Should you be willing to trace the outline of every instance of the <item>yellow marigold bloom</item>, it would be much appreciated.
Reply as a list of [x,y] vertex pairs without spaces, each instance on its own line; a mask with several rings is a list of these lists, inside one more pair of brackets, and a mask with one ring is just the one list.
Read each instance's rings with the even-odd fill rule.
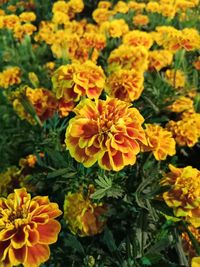
[[77,234],[80,236],[92,236],[102,232],[104,226],[106,222],[106,220],[100,217],[105,214],[107,210],[105,205],[93,203],[91,199],[90,200],[91,190],[91,185],[90,187],[87,196],[84,196],[82,190],[80,192],[74,193],[69,192],[66,196],[65,198],[64,207],[64,218],[65,218],[69,228],[73,234]]
[[54,219],[63,213],[59,209],[57,204],[49,201],[48,197],[42,196],[36,196],[32,200],[30,194],[27,193],[25,188],[20,189],[15,189],[13,193],[9,194],[7,198],[0,198],[0,223],[1,227],[0,232],[0,245],[1,249],[0,260],[4,267],[5,266],[10,267],[22,264],[25,267],[35,267],[48,260],[50,255],[49,245],[57,241],[58,234],[61,229],[60,223]]
[[153,42],[153,40],[150,34],[142,31],[137,30],[133,30],[124,35],[123,40],[123,44],[125,45],[129,45],[135,47],[139,46],[143,46],[148,49],[152,46]]
[[173,58],[173,53],[167,50],[155,50],[153,51],[149,51],[149,55],[148,57],[149,61],[149,65],[148,67],[150,71],[154,70],[159,71],[163,68],[168,66],[172,64]]
[[110,54],[109,59],[108,57],[109,69],[110,71],[118,69],[127,69],[129,70],[134,69],[134,70],[142,72],[146,70],[148,66],[148,53],[147,49],[143,46],[131,47],[133,46],[123,45],[122,45],[117,48],[113,50]]
[[192,51],[198,49],[200,49],[200,36],[199,32],[195,29],[191,28],[186,28],[182,30],[181,33],[179,40],[179,41],[181,48],[183,48],[188,51]]
[[154,13],[160,13],[160,4],[159,3],[154,1],[149,1],[151,2],[147,3],[146,7],[146,11]]
[[168,191],[163,193],[163,197],[167,205],[173,209],[175,216],[180,217],[184,217],[191,216],[191,211],[194,210],[199,209],[200,205],[200,172],[198,169],[188,166],[183,168],[179,168],[172,166],[174,165],[169,165],[170,172],[166,174],[164,178],[161,182],[162,185],[169,185],[172,187]]
[[109,20],[115,13],[112,9],[112,11],[105,8],[98,8],[94,10],[92,14],[92,16],[94,20],[97,24],[101,24],[101,23]]
[[84,5],[84,4],[83,0],[71,0],[67,3],[69,8],[69,13],[73,13],[76,14],[74,13],[79,13],[83,11]]
[[200,267],[200,257],[194,257],[193,259],[192,257],[191,267]]
[[109,36],[113,37],[114,38],[118,38],[122,36],[129,31],[129,28],[127,23],[122,19],[117,19],[115,20],[104,22],[100,25],[100,30],[101,32],[109,34]]
[[175,148],[176,144],[171,132],[168,131],[160,126],[159,125],[147,124],[146,127],[145,132],[147,140],[148,145],[146,146],[142,146],[143,151],[152,151],[153,154],[156,160],[164,160],[169,156],[167,155],[172,156],[176,154],[176,150]]
[[111,7],[111,3],[108,1],[101,1],[99,2],[97,7],[100,8],[109,9]]
[[14,27],[18,24],[19,24],[20,21],[18,16],[14,15],[6,15],[2,17],[3,21],[3,27],[6,28],[10,29],[10,30],[14,29]]
[[63,12],[59,11],[55,11],[57,12],[54,12],[52,20],[53,23],[58,24],[66,24],[67,21],[69,21],[69,16]]
[[196,113],[189,116],[187,113],[187,117],[180,120],[176,122],[174,121],[169,121],[169,122],[166,126],[168,130],[172,132],[173,136],[175,139],[178,145],[183,146],[193,147],[198,141],[198,139],[200,136],[200,131],[199,133],[200,127],[200,114],[196,114]]
[[2,9],[0,9],[0,16],[4,16],[6,14],[4,10]]
[[170,69],[165,72],[165,75],[167,82],[175,88],[177,89],[180,88],[184,87],[186,82],[186,77],[183,71],[179,70]]
[[105,90],[108,95],[112,97],[115,97],[121,100],[129,102],[136,100],[139,98],[142,92],[144,87],[143,86],[144,79],[143,74],[142,72],[137,72],[133,70],[119,70],[119,71],[112,73],[108,78],[106,82]]
[[180,97],[168,107],[172,112],[180,113],[185,111],[189,111],[193,113],[195,112],[194,109],[193,102],[194,101],[189,98],[189,97],[182,96]]
[[115,5],[114,7],[114,11],[121,13],[127,13],[129,11],[129,7],[128,4],[122,1],[118,1]]
[[85,95],[89,98],[98,98],[102,92],[105,82],[105,76],[102,68],[90,61],[87,61],[81,65],[79,64],[74,64],[62,66],[57,69],[52,77],[53,87],[57,97],[58,98],[62,97],[65,90],[68,90],[69,100],[79,101],[80,97]]
[[55,13],[58,11],[61,12],[65,12],[63,13],[68,14],[68,10],[69,8],[68,3],[67,3],[64,1],[56,1],[53,5],[52,12]]
[[176,1],[175,5],[177,10],[185,11],[189,8],[191,8],[195,7],[195,3],[191,1],[183,0],[176,0]]
[[6,170],[0,173],[0,195],[6,197],[9,193],[13,192],[14,187],[19,186],[20,182],[20,169],[14,166],[7,168]]
[[173,19],[176,14],[176,8],[174,4],[170,2],[169,4],[160,4],[160,13],[165,17],[169,17],[167,18]]
[[0,73],[0,87],[2,87],[6,89],[10,86],[18,84],[22,83],[21,82],[21,73],[20,68],[16,67],[9,67],[9,68]]
[[136,15],[133,17],[133,24],[136,26],[145,26],[149,23],[149,19],[148,16],[140,14]]
[[144,3],[139,3],[134,1],[130,1],[126,4],[128,4],[129,9],[134,9],[132,10],[136,11],[137,14],[142,12],[145,8],[146,4]]
[[27,35],[31,36],[37,29],[33,24],[29,23],[24,23],[26,24],[17,24],[14,28],[14,37],[20,40],[20,41],[25,37],[23,36]]
[[19,15],[20,21],[25,22],[31,22],[36,20],[36,16],[35,13],[31,12],[24,12]]
[[136,156],[140,151],[140,144],[142,143],[146,144],[145,132],[141,126],[144,120],[138,110],[134,108],[130,108],[130,104],[117,99],[107,98],[107,100],[97,100],[94,102],[88,99],[83,100],[75,107],[74,111],[76,115],[73,119],[70,120],[69,125],[66,131],[66,137],[65,141],[67,148],[73,158],[82,163],[85,167],[89,167],[98,161],[99,166],[104,169],[118,171],[122,169],[129,164],[133,165],[136,160]]

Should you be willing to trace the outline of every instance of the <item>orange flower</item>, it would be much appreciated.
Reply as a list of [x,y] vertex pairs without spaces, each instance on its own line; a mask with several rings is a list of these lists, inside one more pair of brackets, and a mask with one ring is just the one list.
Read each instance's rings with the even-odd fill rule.
[[172,136],[172,133],[164,129],[160,126],[159,125],[147,124],[146,127],[145,131],[147,139],[148,145],[149,146],[144,146],[142,147],[144,151],[152,151],[154,156],[156,160],[164,160],[166,159],[168,155],[172,156],[176,154],[175,145],[176,145],[175,141]]
[[195,112],[193,104],[193,100],[192,100],[188,97],[182,96],[180,97],[169,106],[168,109],[174,112],[180,113],[185,111],[193,113]]
[[143,73],[141,72],[137,72],[133,70],[120,70],[118,71],[113,73],[108,77],[105,89],[106,92],[109,96],[118,98],[124,101],[130,102],[138,99],[140,96],[143,90],[143,84],[144,80]]
[[149,19],[148,16],[140,14],[139,14],[133,17],[133,24],[136,26],[144,26],[148,24],[149,23]]
[[159,71],[163,68],[169,66],[167,65],[171,65],[173,59],[173,55],[170,51],[166,50],[156,50],[152,51],[149,51],[149,55],[148,60],[149,58],[149,64],[148,69],[152,71],[153,70]]
[[42,263],[48,260],[50,256],[49,244],[55,243],[59,232],[61,228],[60,224],[54,219],[63,213],[58,209],[58,205],[49,201],[48,197],[35,196],[32,200],[30,194],[27,193],[25,188],[20,189],[15,189],[13,193],[6,198],[0,198],[0,226],[1,224],[0,233],[0,261],[3,266],[10,267],[21,264],[25,267],[37,267]]
[[[197,169],[190,166],[183,168],[177,168],[172,165],[169,165],[170,172],[166,174],[164,178],[161,182],[162,185],[170,185],[171,189],[168,191],[163,193],[163,197],[165,201],[168,206],[173,208],[175,216],[180,217],[187,217],[188,220],[195,224],[195,222],[199,224],[197,227],[200,227],[199,213],[200,213],[199,209],[200,205],[200,171]],[[195,217],[199,220],[194,221]],[[193,222],[189,219],[193,219]]]
[[130,104],[117,99],[107,98],[107,100],[97,100],[94,102],[88,99],[82,100],[74,110],[76,116],[70,120],[69,125],[66,131],[66,137],[65,141],[71,155],[74,158],[79,162],[83,163],[84,167],[90,167],[97,161],[101,168],[111,170],[119,171],[129,164],[133,165],[136,160],[136,156],[140,151],[140,142],[146,144],[146,140],[144,131],[141,125],[143,123],[144,119],[136,108],[130,108]]
[[104,226],[106,222],[106,220],[100,217],[105,214],[107,210],[106,206],[100,203],[100,204],[93,203],[90,197],[91,194],[94,190],[92,184],[89,188],[87,196],[84,196],[82,190],[80,192],[76,193],[72,193],[70,192],[66,195],[64,205],[64,218],[65,218],[70,229],[72,233],[77,234],[80,236],[90,236],[95,235],[101,232],[102,232]]
[[69,102],[73,100],[78,101],[80,97],[85,95],[89,98],[98,98],[100,95],[103,89],[105,81],[105,76],[102,68],[90,61],[86,61],[83,65],[78,64],[74,64],[62,66],[57,69],[54,74],[52,78],[53,86],[56,93],[57,98],[61,98],[66,91],[65,99],[67,99],[67,94]]
[[6,89],[10,86],[21,83],[21,72],[19,68],[17,67],[11,67],[7,69],[0,73],[0,87],[6,88]]
[[135,30],[128,32],[123,38],[123,44],[125,45],[129,45],[135,47],[139,46],[143,46],[148,49],[152,46],[153,42],[153,40],[150,34],[142,31],[136,30]]
[[[187,233],[185,232],[183,232],[181,238],[182,236],[182,242],[183,248],[186,254],[188,255],[190,261],[193,257],[197,256],[195,250],[189,237]],[[197,228],[197,229],[191,225],[189,225],[188,229],[193,235],[198,242],[200,242],[200,229]]]
[[126,69],[131,70],[133,69],[137,71],[141,71],[141,72],[146,70],[148,66],[148,53],[147,49],[143,46],[141,46],[133,47],[129,45],[122,45],[112,51],[108,59],[109,66],[109,70],[111,71],[115,71],[117,69]]
[[196,70],[200,70],[200,55],[193,63],[194,66]]

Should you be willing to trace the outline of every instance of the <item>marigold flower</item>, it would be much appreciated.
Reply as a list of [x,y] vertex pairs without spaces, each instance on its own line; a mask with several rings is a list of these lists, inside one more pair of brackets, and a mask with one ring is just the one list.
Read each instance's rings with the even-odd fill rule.
[[[188,237],[188,233],[184,232],[183,232],[181,236],[182,238],[182,244],[184,251],[188,257],[190,261],[193,257],[197,256],[194,248],[191,241],[189,235]],[[190,231],[197,241],[198,242],[200,242],[200,229],[193,227],[195,226],[189,225],[188,228],[189,232]]]
[[131,9],[137,12],[136,13],[136,14],[140,13],[145,9],[146,5],[145,3],[139,3],[134,1],[130,1],[126,4],[128,4],[129,9]]
[[104,169],[118,171],[130,164],[133,165],[136,160],[136,156],[140,151],[140,143],[146,144],[146,140],[144,131],[141,125],[144,120],[138,110],[134,108],[130,108],[130,104],[117,99],[107,98],[107,100],[97,100],[94,102],[88,99],[82,100],[73,111],[77,114],[74,118],[70,120],[69,125],[66,131],[66,137],[65,141],[67,148],[73,158],[82,163],[85,167],[89,167],[98,161],[99,166]]
[[110,18],[116,13],[113,11],[109,10],[106,8],[98,8],[94,10],[92,14],[92,16],[94,20],[97,24],[101,24],[101,23],[109,20],[109,18]]
[[122,45],[118,47],[119,48],[113,50],[110,54],[109,59],[108,57],[109,69],[111,71],[115,71],[121,69],[135,70],[138,71],[142,72],[146,70],[148,66],[148,53],[147,49],[143,46],[132,47],[127,45]]
[[20,21],[25,22],[31,22],[36,20],[36,16],[35,13],[31,12],[24,12],[19,15]]
[[188,97],[183,96],[179,97],[176,101],[171,104],[173,105],[168,106],[168,109],[172,111],[173,112],[180,113],[186,111],[188,111],[194,113],[195,111],[194,112],[193,100],[192,100]]
[[[177,168],[172,165],[169,165],[170,172],[166,174],[164,178],[161,182],[162,185],[170,185],[171,189],[168,191],[163,193],[163,198],[168,206],[172,208],[176,217],[195,217],[195,213],[200,212],[200,171],[197,169],[190,166],[183,168]],[[197,219],[200,217],[196,215]]]
[[146,7],[146,11],[154,13],[160,13],[160,4],[158,2],[150,1],[151,2],[147,3]]
[[128,45],[136,47],[139,46],[143,46],[148,49],[152,46],[153,42],[153,40],[150,34],[142,31],[137,30],[133,30],[124,35],[123,39],[123,43],[124,45]]
[[169,121],[167,125],[166,126],[167,130],[171,131],[175,140],[176,140],[177,144],[181,146],[185,146],[192,147],[198,142],[198,138],[200,137],[200,114],[199,114],[196,113],[191,115],[186,117],[181,120],[177,121],[178,122],[173,121]]
[[97,7],[100,8],[109,9],[111,7],[111,3],[108,1],[101,1],[99,2]]
[[173,56],[172,52],[171,52],[167,50],[157,50],[153,51],[149,51],[149,57],[148,55],[149,64],[148,69],[152,71],[153,70],[159,71],[163,68],[168,66],[171,65],[171,64],[173,60]]
[[136,26],[145,26],[149,23],[149,19],[148,16],[140,14],[136,15],[133,17],[133,24]]
[[84,195],[82,191],[75,193],[70,192],[66,195],[64,205],[64,218],[65,218],[69,228],[73,234],[77,234],[80,236],[92,236],[102,232],[104,225],[105,227],[106,220],[100,217],[106,213],[107,209],[105,205],[101,203],[99,204],[93,203],[90,197],[91,194],[94,189],[90,185],[87,196]]
[[129,28],[127,23],[122,19],[117,19],[115,20],[103,22],[100,26],[100,31],[101,31],[110,35],[110,37],[117,38],[121,37],[122,36],[129,31]]
[[171,132],[168,131],[160,126],[159,125],[147,124],[146,127],[145,131],[148,144],[147,146],[142,145],[142,150],[145,151],[152,151],[153,154],[156,160],[164,160],[169,156],[167,155],[172,156],[176,154],[176,150],[175,148],[176,144]]
[[143,90],[143,84],[144,80],[143,73],[141,72],[137,72],[133,70],[119,70],[119,71],[112,73],[108,78],[106,82],[105,90],[108,95],[112,97],[115,97],[121,100],[129,102],[136,100],[139,98]]
[[128,4],[122,1],[118,1],[115,5],[114,7],[114,11],[121,13],[125,13],[124,14],[128,12],[129,11],[129,7]]
[[36,267],[49,259],[50,255],[49,244],[55,243],[61,228],[60,224],[54,219],[63,213],[58,209],[58,205],[49,201],[48,197],[35,196],[32,200],[30,194],[27,193],[25,188],[20,189],[15,189],[13,193],[6,198],[0,198],[0,223],[1,227],[0,232],[0,245],[1,249],[0,258],[1,263],[5,266],[12,267],[21,264],[25,267]]
[[10,86],[17,84],[20,84],[21,82],[21,72],[20,68],[16,67],[9,67],[9,68],[0,73],[0,87],[2,87],[6,89]]
[[193,64],[196,70],[200,70],[200,55],[194,62]]
[[7,15],[3,16],[3,26],[2,24],[3,28],[11,29],[10,30],[14,29],[15,26],[20,23],[19,17],[13,14],[11,15]]
[[[66,90],[67,92],[69,100],[78,101],[80,97],[85,95],[89,98],[98,98],[102,92],[105,82],[105,76],[103,71],[101,67],[97,65],[90,61],[87,61],[81,65],[79,64],[74,64],[62,66],[57,69],[54,74],[52,78],[53,86],[54,90],[56,93],[57,98],[61,98]],[[66,100],[66,95],[65,98]]]
[[186,81],[186,77],[183,71],[179,70],[170,69],[172,70],[167,70],[165,73],[165,75],[167,82],[175,88],[177,89],[185,86]]

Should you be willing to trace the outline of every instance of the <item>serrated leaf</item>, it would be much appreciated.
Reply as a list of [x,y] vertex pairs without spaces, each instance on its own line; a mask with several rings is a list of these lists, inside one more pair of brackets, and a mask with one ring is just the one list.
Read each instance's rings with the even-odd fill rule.
[[95,191],[91,196],[91,198],[95,199],[99,199],[103,198],[106,194],[106,189],[99,189]]
[[62,169],[56,170],[52,172],[47,175],[47,178],[50,179],[60,176],[61,176],[68,173],[69,171],[69,169],[68,168],[64,168]]

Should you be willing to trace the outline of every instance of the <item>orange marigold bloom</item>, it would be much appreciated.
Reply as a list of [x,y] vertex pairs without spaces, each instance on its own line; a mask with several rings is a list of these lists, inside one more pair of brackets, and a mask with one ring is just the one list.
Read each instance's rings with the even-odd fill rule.
[[130,102],[138,99],[140,96],[142,92],[144,87],[143,86],[144,79],[143,74],[142,72],[137,72],[133,70],[119,70],[119,71],[112,73],[108,78],[106,83],[105,90],[108,95],[112,97],[115,97],[124,101]]
[[168,191],[163,193],[163,198],[168,206],[173,208],[175,216],[180,217],[184,217],[194,225],[194,227],[200,227],[200,220],[199,216],[200,212],[200,171],[197,169],[190,166],[183,168],[177,168],[172,165],[169,165],[170,172],[166,174],[164,178],[161,182],[162,185],[168,185],[172,188]]
[[102,92],[105,82],[105,76],[102,68],[91,61],[87,61],[81,65],[73,63],[73,64],[62,66],[57,69],[54,74],[52,78],[53,86],[54,90],[56,93],[57,98],[61,98],[66,90],[67,94],[69,95],[68,99],[70,100],[79,101],[80,97],[85,95],[89,98],[98,98]]
[[15,189],[13,193],[9,194],[7,198],[0,198],[0,226],[1,224],[0,233],[0,260],[3,266],[10,267],[21,264],[25,267],[37,267],[42,263],[48,260],[50,256],[49,244],[55,243],[61,228],[60,224],[54,219],[63,213],[58,209],[58,205],[49,201],[48,197],[36,196],[32,200],[30,194],[27,193],[25,188],[20,189]]
[[135,30],[128,32],[123,38],[123,44],[132,46],[136,47],[139,46],[143,46],[148,49],[152,46],[153,42],[153,40],[150,34],[139,30]]
[[113,11],[109,10],[106,8],[98,8],[94,10],[92,14],[93,19],[94,19],[97,24],[101,24],[101,23],[109,20],[109,18],[110,18],[116,13]]
[[188,112],[186,117],[183,117],[183,119],[176,122],[174,121],[169,121],[169,122],[166,126],[167,129],[172,132],[173,136],[175,139],[178,145],[183,146],[193,147],[198,141],[198,139],[200,136],[200,114],[195,113],[190,115],[189,116]]
[[143,124],[144,119],[136,108],[130,108],[130,104],[114,98],[107,98],[107,100],[97,100],[94,102],[88,99],[82,100],[74,110],[76,116],[70,120],[69,125],[66,131],[66,137],[65,141],[67,148],[73,158],[82,163],[85,167],[89,167],[98,161],[99,166],[104,169],[118,171],[122,169],[129,164],[133,165],[136,160],[136,156],[140,151],[140,143],[146,144],[146,140],[144,131],[141,125]]
[[183,71],[179,70],[170,69],[165,72],[165,75],[167,82],[175,88],[177,89],[185,86],[186,81],[186,77]]
[[167,108],[173,112],[180,113],[182,112],[187,111],[194,113],[195,111],[194,112],[193,100],[192,100],[188,97],[182,96],[180,97]]
[[106,220],[101,217],[106,213],[107,209],[105,205],[101,203],[99,204],[93,203],[90,197],[91,194],[94,190],[93,186],[90,186],[88,192],[87,196],[84,196],[82,190],[77,193],[72,193],[70,192],[66,195],[64,205],[64,218],[65,218],[69,228],[73,234],[77,234],[80,236],[92,236],[102,232],[104,225],[105,227]]
[[20,84],[21,82],[21,72],[20,68],[16,67],[11,67],[7,69],[0,73],[0,87],[2,87],[6,89],[10,86],[17,84]]
[[146,146],[142,146],[143,151],[152,151],[153,154],[156,160],[164,160],[166,159],[168,155],[172,156],[176,154],[176,150],[175,148],[176,144],[171,132],[168,131],[160,126],[159,125],[147,124],[146,127],[145,131],[148,145]]
[[167,50],[157,50],[153,51],[149,51],[149,57],[148,55],[149,63],[148,69],[152,71],[153,70],[159,71],[163,68],[166,67],[171,64],[173,60],[173,56],[172,52],[171,52]]
[[109,70],[111,71],[115,71],[117,69],[126,69],[130,70],[134,69],[134,70],[142,72],[146,70],[148,66],[148,53],[147,49],[143,46],[131,47],[133,46],[126,45],[122,45],[112,51],[108,59],[109,66]]
[[[190,261],[193,257],[197,256],[194,248],[191,241],[189,235],[188,237],[188,233],[184,232],[183,231],[181,238],[182,236],[182,244],[184,251],[188,256],[188,257]],[[196,240],[200,243],[200,229],[193,227],[195,226],[189,225],[188,228],[188,230],[192,233]]]
[[148,24],[149,23],[149,19],[148,16],[140,14],[136,15],[133,17],[133,24],[136,26],[144,26]]

